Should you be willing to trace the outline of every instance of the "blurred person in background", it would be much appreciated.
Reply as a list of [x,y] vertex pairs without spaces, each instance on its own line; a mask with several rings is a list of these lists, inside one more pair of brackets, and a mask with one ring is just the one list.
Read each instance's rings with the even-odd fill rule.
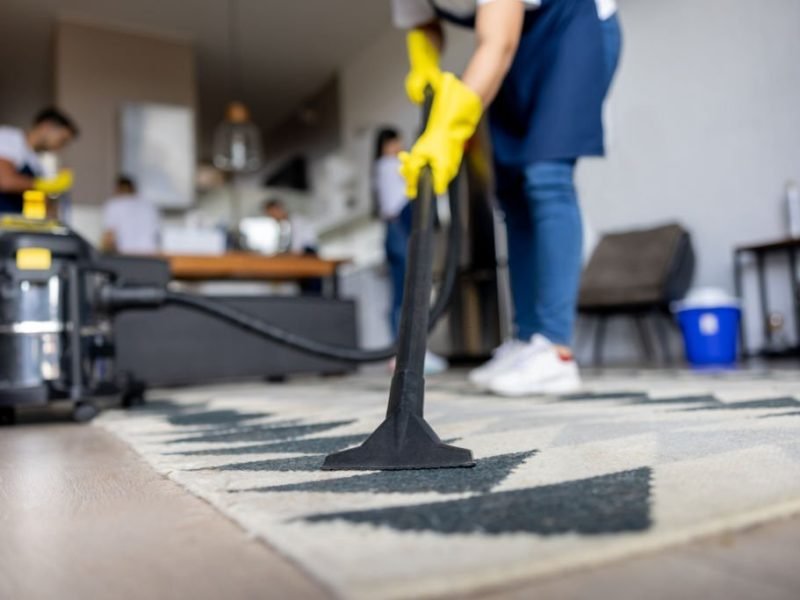
[[117,180],[115,194],[105,205],[103,220],[104,231],[101,246],[102,250],[109,253],[148,255],[158,253],[160,248],[161,217],[158,209],[152,202],[138,193],[135,182],[128,176],[120,175]]
[[285,247],[290,254],[317,256],[319,243],[317,235],[313,227],[304,217],[291,214],[283,201],[276,198],[263,202],[262,211],[264,215],[273,219],[282,225],[289,225],[286,229],[287,239]]
[[[280,246],[293,255],[318,256],[319,241],[315,230],[309,221],[300,215],[291,214],[283,201],[274,197],[264,202],[262,209],[264,215],[277,221],[281,226],[281,237],[287,239],[282,239]],[[302,294],[308,296],[321,296],[323,291],[323,280],[314,278],[301,280],[299,286]]]
[[[385,250],[389,269],[392,292],[392,301],[389,316],[391,330],[396,339],[399,333],[400,317],[403,299],[404,283],[407,265],[407,249],[412,227],[412,208],[406,193],[406,184],[400,173],[400,164],[399,155],[404,149],[402,137],[397,129],[390,127],[385,127],[378,132],[376,140],[375,162],[373,169],[375,198],[377,202],[376,211],[385,224]],[[449,365],[445,359],[429,351],[426,353],[425,370],[428,375],[445,371]]]
[[23,209],[23,192],[30,190],[39,190],[50,196],[57,196],[70,190],[73,183],[73,176],[71,171],[64,169],[51,177],[46,177],[40,158],[41,154],[58,152],[78,137],[79,131],[73,120],[64,113],[54,108],[48,108],[41,111],[35,118],[31,127],[27,130],[9,126],[0,126],[0,213],[8,213],[21,214]]

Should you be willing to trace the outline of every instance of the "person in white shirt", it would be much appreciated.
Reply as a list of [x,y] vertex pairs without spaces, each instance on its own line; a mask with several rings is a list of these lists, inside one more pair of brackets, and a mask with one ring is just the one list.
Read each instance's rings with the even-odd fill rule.
[[[288,224],[288,252],[295,255],[317,256],[319,243],[317,235],[312,225],[302,216],[290,214],[284,202],[279,199],[273,198],[264,202],[262,207],[264,215],[271,218],[280,223]],[[319,279],[304,279],[299,282],[300,291],[303,295],[320,296],[323,291],[323,281]]]
[[56,152],[64,148],[78,136],[79,131],[74,122],[64,113],[54,108],[43,109],[35,118],[32,127],[26,131],[15,127],[7,126],[0,127],[0,213],[22,213],[23,193],[29,190],[39,190],[50,196],[57,196],[69,190],[74,182],[71,171],[63,170],[51,177],[46,177],[38,154],[46,152]]
[[[407,262],[407,249],[412,227],[412,208],[406,193],[406,184],[400,173],[400,161],[398,157],[404,148],[402,137],[397,129],[390,127],[380,129],[376,138],[375,162],[373,167],[374,191],[377,202],[378,214],[385,224],[385,251],[389,269],[392,298],[389,316],[390,327],[394,336],[398,337]],[[444,372],[449,366],[445,359],[429,351],[425,358],[425,374],[434,374]]]
[[126,176],[120,176],[117,181],[115,196],[109,199],[105,205],[103,221],[104,231],[101,247],[106,252],[123,254],[150,255],[158,253],[160,248],[161,217],[157,208],[151,201],[137,193],[136,185],[132,179]]
[[[407,29],[410,70],[405,84],[409,99],[420,105],[431,91],[434,100],[427,128],[410,152],[400,157],[409,196],[415,197],[421,169],[430,166],[435,191],[442,194],[458,172],[465,147],[487,108],[494,152],[496,196],[505,215],[516,337],[499,348],[492,360],[469,375],[477,387],[505,396],[570,392],[580,387],[580,377],[571,349],[582,260],[582,228],[580,207],[574,183],[574,170],[580,157],[604,155],[602,109],[620,54],[621,38],[614,0],[391,0],[396,27]],[[462,77],[440,71],[439,57],[444,41],[443,21],[475,29],[475,50]]]
[[280,223],[288,223],[290,236],[289,241],[289,252],[293,254],[300,255],[308,254],[312,255],[316,255],[318,250],[318,237],[313,227],[307,220],[300,216],[290,214],[284,202],[278,199],[271,199],[264,202],[263,207],[263,212],[266,216],[271,218]]

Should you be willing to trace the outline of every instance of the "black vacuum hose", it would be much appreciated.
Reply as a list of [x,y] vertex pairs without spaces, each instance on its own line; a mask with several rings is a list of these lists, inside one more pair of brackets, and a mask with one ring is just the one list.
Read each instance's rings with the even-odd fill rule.
[[[326,358],[358,363],[376,362],[387,360],[396,354],[396,344],[383,348],[365,349],[337,346],[313,340],[285,330],[239,310],[212,300],[194,295],[167,291],[162,297],[163,302],[182,306],[207,314],[277,343],[298,349],[305,352]],[[454,183],[450,190],[450,202],[451,220],[444,276],[435,301],[431,309],[429,330],[433,329],[448,307],[457,278],[460,254],[460,209],[458,199],[458,184]],[[424,201],[433,201],[432,197]]]
[[390,359],[395,353],[395,347],[367,350],[336,346],[313,340],[288,331],[232,307],[198,296],[167,291],[165,302],[182,306],[202,312],[272,341],[318,356],[351,362],[375,362]]
[[450,227],[447,242],[447,251],[442,281],[434,303],[431,310],[430,323],[430,330],[432,330],[449,307],[451,301],[459,271],[462,238],[461,231],[462,224],[461,220],[460,193],[460,181],[464,178],[463,169],[450,186],[449,193]]

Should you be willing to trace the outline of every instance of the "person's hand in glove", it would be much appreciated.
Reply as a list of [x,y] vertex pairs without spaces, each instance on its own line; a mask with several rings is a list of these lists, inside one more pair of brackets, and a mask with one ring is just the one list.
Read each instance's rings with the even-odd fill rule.
[[445,194],[449,184],[456,177],[463,157],[465,144],[473,135],[481,118],[483,107],[481,98],[453,74],[444,73],[434,100],[428,124],[424,132],[410,152],[400,154],[400,171],[406,182],[408,198],[413,199],[417,198],[420,173],[428,164],[432,169],[434,190],[437,195]]
[[74,180],[73,172],[68,169],[62,169],[55,177],[49,178],[38,178],[34,180],[34,189],[45,193],[50,196],[60,195],[68,191],[72,188]]
[[426,33],[419,29],[414,29],[407,34],[407,46],[410,68],[405,84],[408,97],[414,103],[420,105],[424,102],[426,89],[430,87],[434,93],[438,92],[442,76],[439,64],[440,60],[440,52]]
[[409,96],[414,102],[423,103],[428,85],[434,93],[434,102],[427,128],[411,152],[401,156],[401,173],[406,179],[408,196],[412,199],[417,197],[420,173],[427,164],[431,166],[436,194],[443,194],[457,174],[464,152],[464,146],[474,133],[484,108],[493,101],[514,60],[522,33],[526,11],[525,3],[510,0],[480,3],[476,18],[476,48],[461,80],[448,73],[442,74],[439,68],[439,51],[433,42],[442,32],[417,30],[410,33],[408,41],[411,70],[407,82]]

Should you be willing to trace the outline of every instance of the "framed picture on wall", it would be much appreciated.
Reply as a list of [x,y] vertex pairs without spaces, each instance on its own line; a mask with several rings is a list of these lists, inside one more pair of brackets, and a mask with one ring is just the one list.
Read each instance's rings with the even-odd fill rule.
[[163,209],[179,209],[191,206],[194,202],[196,153],[194,112],[190,107],[149,103],[126,103],[121,109],[120,172],[132,177],[136,182],[140,193]]

